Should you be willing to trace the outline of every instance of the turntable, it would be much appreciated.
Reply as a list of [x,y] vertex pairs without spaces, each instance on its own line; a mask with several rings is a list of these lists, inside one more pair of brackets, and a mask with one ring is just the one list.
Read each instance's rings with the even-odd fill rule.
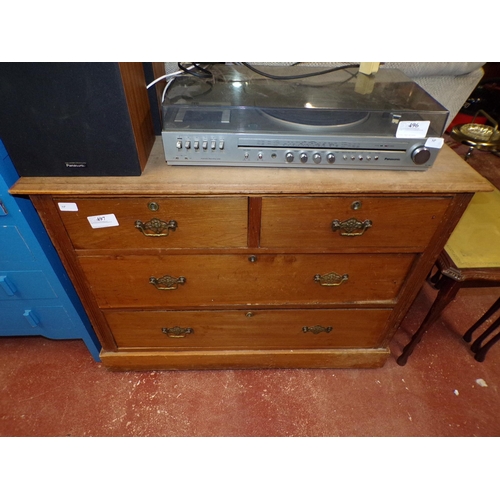
[[[162,137],[166,161],[171,165],[321,168],[389,169],[394,170],[425,170],[433,164],[443,143],[442,137],[449,112],[419,86],[397,70],[381,69],[375,75],[367,76],[350,69],[299,79],[274,79],[263,76],[244,66],[216,65],[211,68],[212,77],[203,79],[188,75],[176,78],[169,87],[163,107],[163,126]],[[302,75],[305,67],[266,67],[266,71],[278,76]]]

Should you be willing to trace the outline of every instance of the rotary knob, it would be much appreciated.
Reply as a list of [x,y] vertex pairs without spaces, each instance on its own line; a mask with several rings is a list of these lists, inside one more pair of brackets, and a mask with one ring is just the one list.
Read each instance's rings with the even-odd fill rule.
[[300,157],[300,161],[303,163],[306,163],[308,159],[308,155],[305,153],[301,153]]
[[421,147],[418,147],[412,152],[411,157],[413,162],[417,165],[422,165],[426,163],[429,159],[431,155],[430,151],[425,147],[423,146],[419,146]]
[[315,153],[313,156],[313,159],[314,163],[319,164],[321,161],[321,155],[319,153]]
[[326,158],[328,163],[333,164],[335,161],[335,155],[333,153],[329,153]]
[[285,154],[285,159],[287,163],[290,163],[294,161],[294,157],[293,153],[289,152]]

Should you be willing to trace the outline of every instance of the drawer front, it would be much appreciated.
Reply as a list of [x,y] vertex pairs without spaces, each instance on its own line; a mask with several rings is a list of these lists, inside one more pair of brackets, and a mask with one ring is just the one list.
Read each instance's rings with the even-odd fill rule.
[[33,304],[27,303],[22,306],[15,304],[6,307],[6,304],[0,304],[0,315],[2,319],[0,322],[0,335],[4,336],[11,335],[39,335],[51,338],[71,338],[74,326],[65,308],[61,306],[40,306]]
[[431,239],[449,204],[449,200],[444,198],[404,198],[364,197],[355,198],[303,197],[269,197],[263,199],[262,210],[261,246],[269,248],[322,248],[331,250],[340,249],[382,248],[387,247],[401,249],[410,248],[414,251],[422,251]]
[[[247,246],[248,205],[247,198],[177,198],[101,199],[65,199],[60,198],[55,200],[62,208],[60,214],[75,249],[178,248],[204,248],[243,247]],[[114,216],[118,225],[105,225],[94,229],[87,217],[95,218],[103,215]],[[113,217],[107,218],[114,223]]]
[[238,349],[261,348],[323,348],[378,347],[383,338],[385,326],[391,311],[387,309],[365,310],[311,310],[195,311],[179,311],[123,312],[107,311],[106,316],[118,346],[124,348],[170,348],[177,349],[221,348]]
[[0,270],[0,301],[7,300],[45,299],[52,299],[57,298],[57,295],[47,279],[43,271],[4,271]]
[[17,226],[0,225],[0,262],[31,262],[35,260],[35,258],[25,239],[19,230]]
[[412,254],[348,254],[327,255],[323,254],[289,255],[261,254],[256,256],[242,255],[170,255],[166,256],[80,257],[79,260],[100,306],[105,308],[134,307],[183,307],[229,305],[334,304],[363,302],[394,303],[414,258]]

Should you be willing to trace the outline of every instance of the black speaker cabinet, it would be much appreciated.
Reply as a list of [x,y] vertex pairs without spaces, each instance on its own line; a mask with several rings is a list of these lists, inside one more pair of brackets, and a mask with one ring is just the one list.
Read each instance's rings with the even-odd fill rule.
[[0,136],[20,176],[139,176],[143,170],[155,139],[151,110],[142,63],[0,63]]

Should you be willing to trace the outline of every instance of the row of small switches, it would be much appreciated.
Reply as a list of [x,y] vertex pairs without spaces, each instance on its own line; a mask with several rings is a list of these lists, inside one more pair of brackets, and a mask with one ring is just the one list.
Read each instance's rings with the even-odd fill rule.
[[[212,140],[210,144],[210,149],[215,151],[217,144],[217,140]],[[191,149],[191,140],[186,140],[184,144],[184,149]],[[200,147],[200,141],[193,141],[193,148],[197,151]],[[202,141],[202,149],[207,151],[208,147],[208,141]],[[182,140],[178,140],[176,144],[177,149],[182,149],[183,145]],[[219,149],[222,150],[224,149],[224,141],[220,140],[219,143]]]

